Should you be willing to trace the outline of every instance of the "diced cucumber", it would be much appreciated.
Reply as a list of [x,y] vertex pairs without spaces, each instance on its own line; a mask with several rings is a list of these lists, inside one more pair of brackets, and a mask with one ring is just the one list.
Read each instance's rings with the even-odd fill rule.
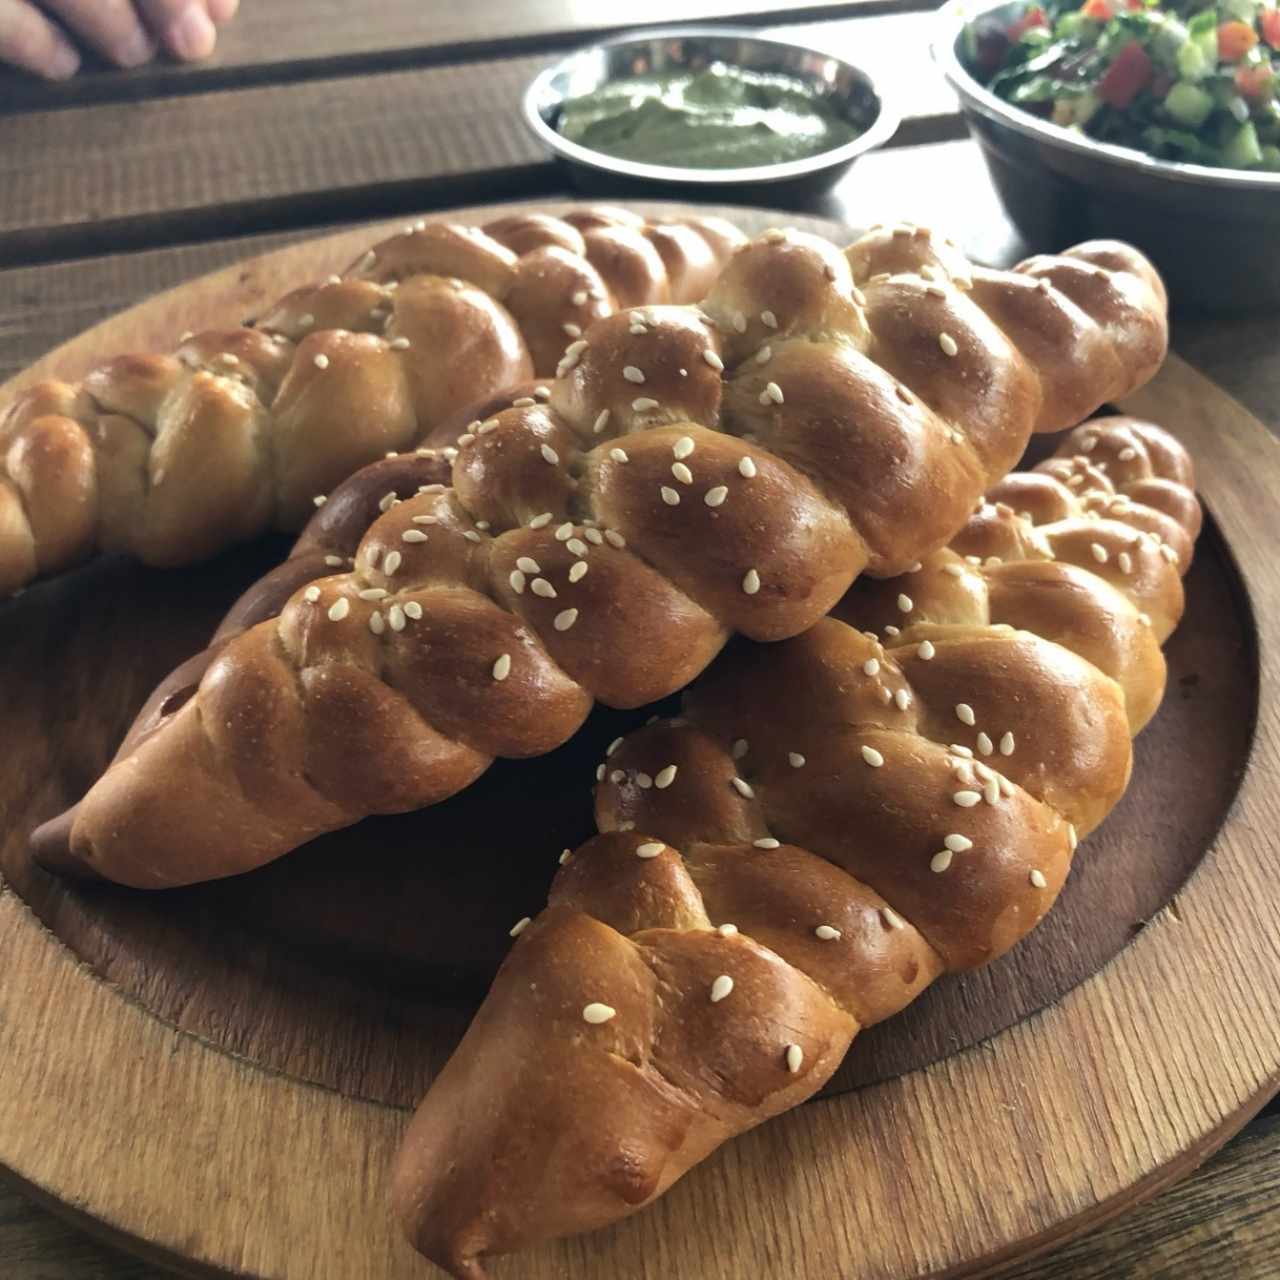
[[1223,163],[1229,167],[1240,168],[1249,168],[1260,164],[1263,159],[1263,154],[1252,122],[1246,122],[1238,127],[1223,147]]
[[1213,96],[1196,85],[1186,81],[1180,81],[1170,89],[1164,100],[1164,106],[1176,121],[1193,129],[1198,128],[1211,114],[1215,105]]
[[1280,146],[1269,145],[1261,147],[1261,168],[1273,171],[1280,171]]
[[1188,46],[1190,38],[1187,27],[1175,15],[1152,13],[1150,17],[1153,30],[1153,36],[1150,51],[1155,61],[1166,68],[1177,69],[1177,60],[1182,50]]
[[1205,78],[1214,68],[1215,63],[1210,63],[1206,58],[1200,43],[1193,39],[1188,39],[1177,52],[1175,61],[1178,73],[1183,80],[1196,81]]
[[1198,46],[1208,68],[1216,68],[1218,61],[1218,38],[1217,31],[1219,19],[1217,8],[1199,11],[1188,20],[1188,29],[1191,40]]

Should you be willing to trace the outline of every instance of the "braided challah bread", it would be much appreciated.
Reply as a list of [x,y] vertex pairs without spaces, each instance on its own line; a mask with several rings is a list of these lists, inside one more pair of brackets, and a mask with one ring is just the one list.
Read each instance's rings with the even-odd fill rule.
[[[892,583],[859,583],[840,610],[859,621],[895,617],[877,636],[830,618],[780,645],[735,645],[685,696],[682,717],[647,727],[613,744],[597,775],[596,814],[601,834],[563,860],[545,911],[512,927],[516,943],[470,1029],[413,1119],[396,1163],[394,1205],[414,1246],[458,1277],[479,1280],[485,1256],[609,1224],[647,1204],[725,1140],[807,1099],[830,1078],[857,1032],[899,1011],[939,975],[980,965],[1003,953],[1039,922],[1064,883],[1077,842],[1101,821],[1123,793],[1131,766],[1130,741],[1164,682],[1159,644],[1180,612],[1179,569],[1199,522],[1186,456],[1160,431],[1125,419],[1087,424],[1041,472],[1011,478],[1007,491],[1039,496],[1049,523],[1036,529],[984,506],[947,551]],[[1133,544],[1131,572],[1087,554],[1074,564],[1073,511],[1106,510],[1088,532],[1104,550],[1146,533],[1156,506],[1115,506],[1115,489],[1144,487],[1181,512],[1153,555]],[[1094,442],[1085,498],[1054,477],[1080,474],[1072,454]],[[1132,682],[1127,694],[1092,658],[1116,661]],[[1005,552],[1003,566],[966,560],[992,546]],[[1156,599],[1167,611],[1140,621]],[[1047,572],[1017,577],[1022,563]]]
[[[767,641],[798,634],[828,612],[859,573],[895,574],[952,537],[985,489],[1013,466],[1033,429],[1052,429],[1151,376],[1165,352],[1164,293],[1147,262],[1125,246],[1093,244],[1007,272],[978,271],[927,231],[873,231],[843,253],[813,237],[774,231],[737,252],[700,308],[642,307],[604,319],[568,348],[551,389],[470,425],[446,451],[453,487],[437,484],[439,456],[386,459],[372,475],[390,477],[349,566],[334,552],[333,574],[297,593],[279,615],[227,643],[187,702],[156,722],[85,797],[70,831],[71,855],[107,878],[151,888],[239,873],[365,815],[425,807],[465,787],[496,758],[541,754],[569,738],[597,699],[618,708],[648,704],[686,685],[736,632]],[[331,495],[339,514],[372,509],[366,474]]]
[[718,217],[648,222],[622,209],[586,208],[557,217],[527,212],[505,216],[480,227],[418,222],[370,249],[343,275],[292,292],[250,326],[185,336],[173,356],[123,355],[94,370],[80,385],[40,382],[19,398],[0,422],[0,595],[101,551],[123,551],[155,566],[187,564],[270,528],[297,529],[311,512],[313,499],[386,451],[413,448],[437,425],[476,399],[554,369],[566,343],[603,316],[641,304],[697,301],[744,236]]

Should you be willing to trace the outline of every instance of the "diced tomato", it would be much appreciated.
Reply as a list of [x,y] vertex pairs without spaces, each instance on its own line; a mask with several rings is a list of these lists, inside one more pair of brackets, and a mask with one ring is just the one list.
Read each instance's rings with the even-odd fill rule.
[[1219,57],[1224,61],[1236,61],[1257,44],[1258,38],[1252,26],[1242,21],[1231,21],[1218,25],[1218,43]]
[[1037,6],[1024,13],[1022,17],[1008,28],[1007,34],[1011,43],[1016,43],[1026,31],[1038,28],[1047,28],[1049,25],[1047,17],[1043,9]]
[[1114,16],[1114,9],[1110,0],[1086,0],[1081,10],[1085,17],[1101,22],[1109,22]]
[[1238,66],[1234,78],[1236,87],[1244,97],[1259,100],[1264,100],[1270,97],[1275,79],[1275,75],[1270,66]]
[[1259,20],[1263,37],[1272,48],[1280,49],[1280,9],[1273,8],[1260,11]]
[[1140,11],[1146,7],[1145,0],[1126,0],[1126,8],[1130,11]]
[[1135,98],[1153,79],[1153,63],[1139,42],[1135,40],[1124,46],[1119,52],[1099,83],[1097,92],[1102,101],[1116,108],[1127,108]]

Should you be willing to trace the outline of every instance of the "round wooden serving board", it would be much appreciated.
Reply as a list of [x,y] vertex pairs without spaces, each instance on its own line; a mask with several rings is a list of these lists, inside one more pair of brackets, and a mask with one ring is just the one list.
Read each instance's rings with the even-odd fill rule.
[[[510,922],[538,908],[561,850],[589,834],[591,773],[607,741],[643,716],[599,711],[574,742],[543,760],[496,766],[471,790],[428,812],[362,823],[245,878],[160,895],[64,883],[32,868],[25,851],[30,827],[77,798],[102,767],[154,682],[203,643],[237,593],[287,550],[277,538],[191,569],[161,573],[106,559],[0,605],[0,704],[7,743],[0,755],[0,1163],[47,1201],[133,1248],[191,1273],[297,1280],[400,1280],[434,1272],[401,1240],[385,1205],[387,1170],[407,1113],[444,1061],[507,947]],[[1171,427],[1194,453],[1209,517],[1189,579],[1187,618],[1170,643],[1166,704],[1138,743],[1131,792],[1081,852],[1054,913],[1028,940],[986,971],[938,983],[901,1016],[863,1036],[823,1097],[724,1148],[655,1206],[615,1229],[494,1264],[496,1277],[872,1279],[973,1275],[1055,1243],[1185,1173],[1244,1123],[1280,1085],[1280,793],[1272,783],[1280,758],[1280,591],[1271,514],[1280,479],[1280,447],[1245,410],[1175,357],[1155,382],[1123,407]],[[290,247],[165,293],[79,336],[0,391],[0,401],[33,376],[77,377],[108,352],[168,348],[181,331],[252,315],[294,284],[344,266],[383,230],[369,227]],[[737,208],[723,211],[750,232],[780,221],[846,240],[834,224]],[[483,222],[493,209],[469,209],[458,219]]]

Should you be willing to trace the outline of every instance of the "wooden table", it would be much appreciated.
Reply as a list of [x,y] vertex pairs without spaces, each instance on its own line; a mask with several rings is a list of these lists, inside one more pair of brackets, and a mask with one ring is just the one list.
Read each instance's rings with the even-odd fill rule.
[[[569,0],[488,0],[482,5],[423,5],[421,1],[247,0],[212,62],[190,68],[161,64],[124,74],[92,69],[66,85],[48,86],[0,70],[0,380],[101,317],[193,275],[344,223],[488,200],[563,196],[563,180],[525,132],[515,111],[523,85],[550,52],[609,29],[698,17],[778,26],[799,40],[854,57],[901,90],[908,103],[904,125],[891,146],[860,164],[833,192],[801,208],[858,225],[899,215],[945,223],[974,257],[1009,263],[1030,249],[1003,215],[975,146],[967,140],[952,97],[927,59],[928,0],[820,0],[797,7],[774,0],[655,0],[588,6]],[[1238,1138],[1185,1182],[1115,1222],[1041,1259],[1000,1273],[1009,1280],[1047,1280],[1051,1277],[1269,1277],[1280,1273],[1280,1109],[1274,1101]],[[0,1275],[18,1280],[127,1280],[156,1274],[152,1267],[110,1251],[0,1184]],[[1173,346],[1280,433],[1280,368],[1275,314],[1225,320],[1177,314]]]

